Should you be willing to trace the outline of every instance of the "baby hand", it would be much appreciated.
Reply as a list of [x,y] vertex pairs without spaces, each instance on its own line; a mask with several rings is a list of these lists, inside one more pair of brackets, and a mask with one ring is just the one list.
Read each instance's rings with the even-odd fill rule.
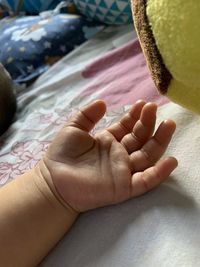
[[177,160],[172,157],[159,161],[167,147],[175,130],[175,124],[172,120],[167,120],[161,123],[157,130],[153,135],[156,119],[156,104],[142,101],[136,102],[128,113],[118,122],[92,137],[90,132],[105,113],[106,107],[103,101],[98,100],[83,108],[58,134],[50,146],[44,157],[37,166],[40,172],[51,188],[60,200],[67,206],[78,212],[82,212],[99,207],[122,202],[130,198],[139,196],[154,188],[167,179],[170,174],[177,166]]

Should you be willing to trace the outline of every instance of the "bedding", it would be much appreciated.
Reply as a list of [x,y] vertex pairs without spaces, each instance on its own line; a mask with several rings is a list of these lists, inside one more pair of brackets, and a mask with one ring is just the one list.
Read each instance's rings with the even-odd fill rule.
[[66,266],[75,267],[117,267],[130,266],[139,267],[148,266],[175,267],[198,266],[200,262],[199,248],[200,242],[200,186],[199,181],[200,117],[172,103],[166,98],[158,94],[149,75],[141,49],[132,25],[116,27],[108,27],[87,42],[77,48],[54,65],[32,85],[25,89],[18,87],[18,99],[19,107],[15,122],[0,139],[0,185],[4,185],[36,164],[46,149],[55,134],[66,122],[68,118],[82,106],[97,98],[104,99],[108,107],[108,113],[97,126],[95,132],[116,121],[136,100],[141,99],[148,101],[154,101],[159,104],[158,117],[158,123],[165,118],[173,118],[177,124],[177,131],[167,153],[178,158],[180,165],[171,178],[165,183],[155,190],[139,198],[128,201],[120,205],[103,208],[83,214],[65,237],[40,265],[42,267],[62,267]]
[[14,12],[16,12],[20,10],[22,10],[30,14],[37,14],[43,11],[53,9],[63,0],[44,0],[46,1],[40,0],[14,0],[16,1],[10,0],[0,0],[0,4],[1,4],[10,9]]
[[127,24],[132,22],[132,16],[130,4],[129,0],[73,0],[74,3],[79,12],[88,18],[104,23],[114,25]]
[[86,20],[86,19],[78,15],[66,14],[52,14],[47,17],[41,15],[35,16],[29,16],[9,17],[1,20],[0,29],[0,33],[1,37],[0,42],[0,61],[10,74],[15,83],[29,83],[45,72],[48,68],[65,55],[72,51],[72,50],[92,37],[104,28],[104,25]]
[[64,0],[66,1],[58,0],[36,0],[38,1],[32,0],[20,0],[16,1],[8,0],[0,0],[0,4],[4,5],[8,9],[9,9],[16,13],[20,11],[22,12],[26,12],[26,14],[30,14],[34,15],[38,14],[47,10],[51,10],[56,9],[57,5],[61,5],[65,3],[66,8],[70,14],[72,9],[69,6],[74,5],[78,12],[88,18],[92,20],[100,21],[101,23],[112,24],[112,25],[127,24],[132,22],[132,16],[130,4],[129,0]]

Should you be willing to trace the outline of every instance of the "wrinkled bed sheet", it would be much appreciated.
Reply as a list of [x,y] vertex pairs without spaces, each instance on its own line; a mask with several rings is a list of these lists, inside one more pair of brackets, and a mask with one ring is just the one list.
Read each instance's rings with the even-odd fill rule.
[[152,192],[142,197],[128,201],[120,205],[103,208],[83,214],[69,232],[44,261],[40,267],[127,267],[132,266],[136,267],[153,266],[169,267],[174,266],[191,267],[200,265],[200,185],[199,181],[200,143],[200,117],[170,102],[165,98],[158,95],[149,76],[143,56],[131,25],[124,27],[109,27],[94,38],[80,47],[53,66],[49,71],[39,78],[35,84],[24,91],[19,89],[19,109],[16,121],[9,130],[1,139],[0,162],[0,183],[3,185],[36,164],[46,149],[55,134],[66,122],[68,118],[82,106],[97,98],[105,99],[108,107],[107,116],[96,126],[96,131],[111,124],[124,114],[133,102],[141,98],[150,101],[156,101],[160,107],[158,111],[158,122],[169,117],[173,118],[177,124],[177,131],[169,148],[167,154],[176,156],[179,161],[179,167],[168,181]]

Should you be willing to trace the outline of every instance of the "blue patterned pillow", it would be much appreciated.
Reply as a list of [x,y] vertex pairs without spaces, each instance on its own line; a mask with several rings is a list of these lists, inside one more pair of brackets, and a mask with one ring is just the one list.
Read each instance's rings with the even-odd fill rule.
[[117,24],[115,25],[131,23],[132,21],[132,15],[130,5],[130,1],[128,0],[74,0],[74,2],[76,6],[80,13],[91,19],[94,19],[101,22],[108,24]]
[[31,14],[37,14],[43,11],[53,9],[63,0],[0,0],[0,4],[4,5],[5,6],[14,12],[21,10],[25,11]]
[[21,83],[29,82],[37,77],[49,68],[52,64],[71,51],[77,46],[81,44],[103,29],[105,27],[88,21],[77,15],[58,14],[47,18],[42,18],[39,16],[31,16],[15,18],[6,18],[1,20],[0,29],[0,60],[11,75],[14,81]]

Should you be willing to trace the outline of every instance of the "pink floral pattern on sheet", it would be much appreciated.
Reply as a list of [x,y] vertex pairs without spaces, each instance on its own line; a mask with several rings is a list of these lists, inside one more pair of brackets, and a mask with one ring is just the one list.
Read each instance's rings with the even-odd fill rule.
[[5,183],[9,180],[12,179],[17,176],[22,174],[26,171],[34,167],[36,164],[41,158],[43,154],[47,149],[49,142],[45,141],[33,140],[29,140],[29,141],[22,142],[24,141],[18,142],[11,147],[11,151],[7,153],[14,158],[15,158],[16,162],[17,163],[1,162],[0,165],[0,183],[1,185]]
[[2,185],[6,183],[13,177],[17,176],[21,174],[17,167],[16,168],[16,164],[14,164],[7,162],[1,162],[0,165],[0,185]]
[[[17,176],[22,174],[36,165],[43,155],[56,132],[57,132],[65,125],[67,121],[72,115],[78,111],[78,108],[69,108],[68,112],[66,112],[66,109],[56,109],[56,112],[53,114],[42,113],[36,112],[30,115],[32,120],[35,124],[27,126],[26,120],[24,123],[19,136],[20,141],[14,143],[10,145],[10,149],[5,153],[0,153],[0,186],[4,185],[9,181],[13,179]],[[107,127],[117,120],[125,111],[125,107],[119,108],[121,109],[111,111],[104,117],[92,132],[94,134],[102,129]],[[46,132],[48,132],[48,137],[44,137]],[[1,138],[0,143],[4,141]]]
[[[53,135],[66,123],[67,119],[66,112],[58,108],[55,113],[49,113],[35,112],[31,113],[29,117],[23,124],[21,128],[18,132],[19,136],[18,141],[10,145],[10,149],[5,153],[0,153],[0,160],[1,158],[0,167],[0,186],[6,183],[11,180],[17,176],[22,174],[26,171],[34,167],[41,158],[44,153],[47,149],[49,144],[52,139]],[[48,132],[48,137],[44,137],[45,131]],[[3,146],[4,141],[2,137],[0,143]],[[4,138],[6,139],[6,135]]]

